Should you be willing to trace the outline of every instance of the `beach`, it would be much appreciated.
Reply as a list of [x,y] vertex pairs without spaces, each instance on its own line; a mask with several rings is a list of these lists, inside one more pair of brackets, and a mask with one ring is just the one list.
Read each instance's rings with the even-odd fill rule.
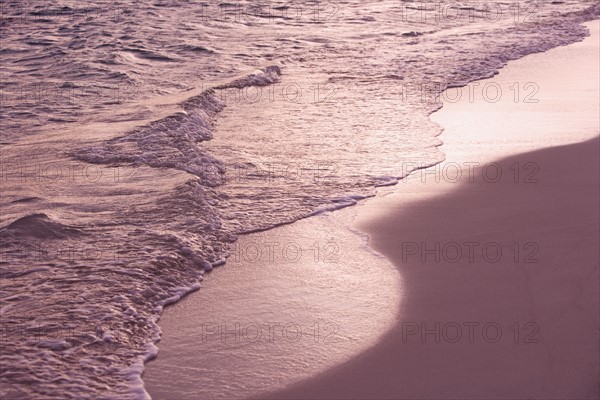
[[480,4],[370,0],[358,2],[316,2],[312,0],[258,4],[249,0],[230,3],[108,1],[10,1],[0,3],[0,182],[0,397],[8,399],[95,399],[402,398],[585,398],[598,396],[598,284],[598,23],[600,8],[595,0]]
[[[331,292],[325,297],[313,279],[302,278],[306,285],[292,296],[306,314],[296,319],[297,309],[281,305],[275,292],[285,291],[291,278],[307,273],[307,265],[296,265],[275,277],[271,271],[286,266],[280,261],[255,267],[242,262],[229,266],[250,283],[265,280],[267,289],[261,289],[256,300],[250,287],[234,290],[236,297],[227,299],[227,309],[248,306],[235,315],[219,306],[219,296],[211,296],[211,285],[166,311],[160,324],[164,334],[159,359],[148,366],[147,387],[153,398],[176,398],[182,394],[209,395],[229,393],[234,397],[305,399],[341,398],[398,399],[596,398],[598,394],[598,185],[599,147],[594,95],[598,86],[593,59],[597,59],[598,21],[587,23],[593,36],[580,43],[513,61],[495,77],[479,82],[482,88],[491,83],[505,89],[516,82],[534,82],[540,90],[533,103],[516,102],[512,96],[493,103],[484,98],[447,103],[431,118],[446,130],[440,137],[446,160],[432,168],[417,170],[396,186],[352,208],[331,213],[369,236],[369,246],[389,259],[398,271],[397,286],[379,280],[378,294],[399,290],[398,304],[383,305],[381,311],[396,310],[388,324],[379,323],[363,346],[346,347],[353,357],[325,370],[313,370],[313,376],[298,383],[285,372],[269,385],[283,388],[270,393],[265,387],[251,389],[247,382],[265,382],[264,377],[239,377],[244,371],[263,372],[268,364],[286,372],[290,364],[314,357],[318,360],[334,347],[323,341],[316,348],[296,347],[279,340],[257,344],[236,337],[235,322],[298,321],[303,324],[312,317],[337,322],[341,332],[355,330],[370,316],[359,313],[360,307],[346,308]],[[332,221],[316,223],[310,219],[295,223],[296,230],[277,228],[263,233],[262,243],[291,240],[301,243],[303,235],[323,230],[335,232]],[[229,321],[229,334],[212,325],[208,341],[202,324]],[[202,353],[216,345],[214,357],[208,365],[195,360],[206,360]],[[340,252],[340,261],[357,259],[361,254]],[[221,356],[230,367],[211,372]],[[295,361],[281,357],[281,347],[293,353]],[[560,63],[575,61],[582,67],[566,69]],[[369,294],[370,282],[354,292]],[[538,65],[555,65],[541,75]],[[222,278],[235,287],[235,278]],[[168,378],[164,371],[180,371]],[[325,312],[318,304],[329,304]],[[213,304],[205,310],[208,297]],[[220,389],[212,389],[221,380]]]
[[[371,235],[371,245],[399,266],[405,289],[404,300],[394,328],[370,350],[321,376],[270,397],[295,399],[340,398],[414,399],[462,398],[479,399],[537,398],[542,399],[597,398],[598,390],[598,189],[589,183],[598,179],[598,139],[577,144],[552,148],[499,160],[496,164],[507,169],[517,163],[537,162],[548,182],[519,186],[509,181],[493,185],[479,179],[448,194],[417,204],[399,206],[399,198],[385,200],[385,215],[362,225]],[[421,245],[433,250],[438,242],[442,248],[426,254]],[[469,260],[468,242],[473,243],[473,259]],[[462,256],[457,262],[456,245],[461,248]],[[521,247],[521,253],[515,258],[514,246]],[[497,245],[504,252],[498,261]],[[489,245],[489,253],[482,253],[485,245]]]
[[[598,165],[600,143],[590,123],[597,115],[587,113],[591,120],[570,118],[579,105],[586,110],[589,103],[585,93],[597,88],[597,74],[580,75],[575,71],[552,69],[555,87],[564,86],[540,95],[540,104],[546,99],[560,98],[565,111],[546,116],[561,128],[552,130],[541,125],[539,132],[531,132],[533,124],[523,124],[520,130],[505,131],[512,139],[538,137],[522,146],[533,146],[541,149],[495,160],[485,157],[486,153],[505,153],[510,146],[490,148],[478,142],[474,147],[482,152],[469,152],[467,145],[452,147],[454,130],[443,134],[447,158],[438,169],[418,171],[391,195],[369,201],[363,206],[356,224],[371,236],[370,245],[395,263],[404,282],[404,296],[395,327],[370,350],[321,376],[270,396],[275,399],[334,398],[408,399],[504,399],[533,398],[538,399],[597,398],[599,394],[599,309],[598,305],[599,285]],[[582,42],[575,54],[597,59],[598,21],[589,24],[594,35],[588,39],[587,56]],[[531,56],[552,65],[552,60],[563,59],[566,47]],[[547,143],[568,141],[568,137],[581,138],[587,136],[593,138],[577,143],[545,148]],[[541,89],[549,87],[524,67],[530,81],[539,82]],[[517,71],[526,58],[509,64],[509,68]],[[463,177],[457,181],[456,164],[462,167]],[[447,110],[442,120],[453,118],[451,105]],[[502,82],[503,70],[493,81]],[[522,174],[515,175],[516,165]],[[498,115],[507,110],[497,108]],[[469,154],[467,158],[451,156]]]

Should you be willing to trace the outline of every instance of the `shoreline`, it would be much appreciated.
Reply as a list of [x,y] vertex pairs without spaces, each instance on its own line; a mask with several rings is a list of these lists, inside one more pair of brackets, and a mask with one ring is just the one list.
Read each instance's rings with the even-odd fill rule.
[[[368,211],[365,212],[365,208],[369,208],[369,203],[371,203],[371,201],[375,201],[375,202],[379,201],[379,194],[377,199],[369,200],[366,204],[362,204],[358,207],[352,209],[356,209],[356,211],[353,211],[352,214],[359,213],[359,219],[363,220],[362,214],[367,213],[368,215]],[[371,234],[372,239],[371,241],[371,245],[377,250],[389,257],[390,255],[386,253],[385,249],[384,248],[380,248],[374,243],[378,240],[373,238],[376,236],[366,228],[365,231]],[[297,393],[299,392],[295,392],[293,389],[289,392],[284,391],[283,393],[279,392],[276,395],[276,397],[282,396],[285,397],[289,395],[293,396],[287,398],[296,398],[294,394],[291,393]],[[368,354],[374,351],[381,346],[381,342],[377,342],[374,348],[370,350],[367,350],[366,353],[361,354],[356,358],[359,358],[363,356],[363,354]],[[397,192],[402,190],[403,186],[402,182],[398,183],[393,189],[393,191],[397,193]],[[343,366],[341,367],[335,367],[324,375],[329,376],[331,373],[331,371],[335,371],[339,369],[339,368],[343,368]],[[321,395],[326,395],[328,396],[332,393],[328,392],[321,392],[320,391]],[[163,347],[161,342],[161,355],[164,355]],[[184,298],[178,305],[186,301],[189,297]],[[165,319],[165,315],[164,314],[162,318],[161,316],[161,323]],[[519,60],[515,61],[509,61],[509,65],[515,62],[518,62]],[[442,148],[443,151],[447,150],[446,149],[446,143]],[[536,53],[536,55],[542,55],[548,52],[543,52],[545,53]],[[385,333],[383,333],[386,339],[389,335]],[[422,197],[424,193],[421,193],[417,195],[421,197]],[[376,208],[378,207],[376,206],[372,206],[371,209]],[[337,213],[341,214],[345,210],[343,210]],[[147,365],[151,365],[149,366],[155,365],[154,362],[150,364]],[[296,223],[292,224],[293,225],[297,224],[301,221],[297,221]],[[351,363],[354,362],[355,358],[349,362]],[[360,230],[363,230],[362,228],[359,223],[359,228],[361,228]],[[501,70],[503,71],[508,67],[505,67]],[[530,57],[532,56],[530,55],[525,57],[525,58]],[[313,381],[310,378],[308,382]],[[444,138],[444,134],[440,137]],[[301,382],[300,386],[304,385]],[[349,392],[354,394],[354,391]],[[315,217],[313,217],[309,219],[311,220]],[[320,378],[313,378],[318,380]],[[384,188],[379,188],[380,190]],[[312,384],[308,384],[309,386]],[[308,392],[310,393],[310,389]],[[300,391],[303,393],[305,392]],[[446,107],[445,104],[444,107]],[[229,261],[228,264],[230,264]],[[444,163],[443,161],[442,164]]]
[[[479,80],[495,76],[510,61],[584,40],[590,33],[582,23],[600,17],[600,7],[591,0],[578,0],[524,7],[413,7],[397,2],[346,2],[330,5],[305,2],[265,10],[183,2],[137,3],[30,7],[12,2],[1,10],[4,79],[0,89],[3,127],[1,221],[0,360],[12,367],[0,374],[0,397],[15,398],[203,398],[232,400],[265,395],[311,380],[372,351],[398,323],[412,289],[392,261],[376,251],[356,222],[365,219],[381,197],[391,199],[407,183],[442,161],[442,124],[434,122],[444,88],[476,87]],[[464,141],[455,148],[519,152],[537,142],[519,139],[487,145]],[[533,95],[521,80],[518,91],[502,86],[503,93],[527,99]],[[583,113],[559,123],[580,132]],[[534,67],[545,75],[554,65]],[[435,193],[417,194],[428,201]],[[558,145],[565,137],[543,143]]]
[[[321,398],[408,399],[459,398],[471,399],[564,398],[598,398],[599,392],[597,377],[600,372],[598,357],[598,296],[599,292],[598,255],[598,172],[599,146],[597,112],[588,120],[570,118],[586,106],[585,89],[597,94],[597,82],[568,78],[578,72],[559,68],[548,71],[550,82],[530,76],[540,87],[541,104],[529,106],[544,108],[556,129],[544,124],[544,116],[535,114],[523,104],[447,104],[432,118],[444,127],[442,150],[448,159],[432,168],[416,171],[403,183],[399,183],[392,194],[379,196],[363,205],[354,226],[370,235],[370,246],[394,262],[403,279],[406,291],[396,324],[376,346],[324,374],[267,396],[273,399],[317,399]],[[576,66],[574,58],[590,54],[581,49],[598,41],[598,20],[585,24],[592,29],[592,37],[581,43],[554,49],[509,63],[493,80],[510,79],[536,71],[535,66],[565,57]],[[515,125],[500,137],[510,145],[489,141],[507,126],[497,119],[503,113],[518,121],[521,116],[527,116],[527,132]],[[485,118],[465,123],[474,111]],[[463,180],[456,181],[456,165],[462,166]],[[478,163],[468,174],[464,162]],[[498,166],[504,174],[500,180],[494,177]],[[558,74],[565,79],[551,87]],[[572,95],[570,104],[565,104],[565,93]],[[498,260],[495,251],[500,248],[503,254]],[[597,66],[597,48],[592,70]],[[597,98],[590,107],[597,110]]]
[[280,226],[276,229],[248,234],[239,239],[225,267],[215,268],[199,290],[165,309],[159,323],[163,333],[158,359],[147,364],[143,379],[148,393],[154,398],[246,398],[248,392],[257,394],[277,390],[284,384],[293,384],[332,368],[372,345],[390,328],[399,303],[402,286],[401,278],[388,260],[367,247],[367,237],[349,228],[356,208],[348,207],[335,213],[327,213]]

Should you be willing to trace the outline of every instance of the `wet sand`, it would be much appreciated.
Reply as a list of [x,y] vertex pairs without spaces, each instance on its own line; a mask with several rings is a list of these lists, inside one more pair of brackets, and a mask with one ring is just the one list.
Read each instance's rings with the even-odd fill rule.
[[[405,183],[399,183],[393,194],[368,201],[361,209],[355,226],[371,235],[370,245],[394,262],[403,278],[403,299],[396,324],[372,349],[321,375],[269,396],[275,399],[367,398],[372,399],[576,399],[599,398],[599,209],[598,73],[598,20],[588,24],[594,35],[584,42],[515,61],[490,80],[504,85],[514,80],[539,84],[538,104],[496,103],[446,104],[438,116],[432,117],[447,129],[441,137],[447,160],[434,168],[415,172]],[[534,66],[553,65],[545,71]]]
[[[431,118],[445,127],[442,150],[448,159],[434,168],[417,171],[403,182],[356,207],[313,218],[240,239],[240,246],[294,243],[306,250],[316,243],[338,245],[339,264],[314,263],[314,253],[307,253],[299,262],[230,260],[224,268],[215,270],[203,289],[166,310],[160,322],[163,333],[158,360],[149,363],[143,379],[152,398],[208,397],[238,398],[265,397],[264,392],[286,387],[267,396],[276,399],[368,398],[372,399],[589,398],[598,397],[598,154],[597,79],[590,81],[597,68],[598,21],[587,24],[596,36],[580,43],[512,62],[491,80],[506,90],[501,102],[448,103]],[[283,336],[272,340],[244,341],[244,329],[222,334],[223,326],[274,323],[296,323],[311,330],[317,320],[339,328],[338,342],[328,342],[307,334],[294,343]],[[354,226],[370,235],[370,245],[394,263],[400,276],[388,273],[386,263],[361,248],[361,241],[344,228],[354,222]],[[538,103],[515,102],[507,87],[514,81],[522,87],[531,80],[539,86]],[[456,165],[460,166],[463,177],[456,181]],[[495,182],[498,169],[503,175]]]
[[155,399],[241,399],[275,390],[311,377],[336,366],[365,350],[379,339],[393,324],[400,300],[401,280],[396,270],[389,260],[371,250],[367,245],[367,238],[349,229],[351,219],[357,208],[350,207],[338,212],[319,215],[271,230],[240,236],[225,265],[212,271],[202,283],[201,289],[166,309],[160,321],[162,336],[158,358],[147,365],[144,376],[146,390]]

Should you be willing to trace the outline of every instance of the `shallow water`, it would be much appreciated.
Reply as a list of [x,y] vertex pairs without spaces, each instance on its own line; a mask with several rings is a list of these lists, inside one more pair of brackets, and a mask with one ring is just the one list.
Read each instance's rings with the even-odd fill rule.
[[0,312],[2,325],[1,358],[3,366],[0,393],[7,397],[146,397],[140,378],[144,361],[155,355],[159,329],[155,323],[164,305],[199,287],[204,271],[224,262],[238,234],[261,230],[350,204],[373,193],[376,186],[395,182],[415,167],[441,162],[439,128],[427,116],[441,105],[436,96],[443,88],[491,75],[507,60],[579,40],[587,33],[578,23],[598,16],[594,2],[580,1],[515,8],[508,3],[496,3],[502,13],[485,14],[479,4],[474,11],[457,10],[457,19],[436,11],[435,3],[343,2],[316,5],[312,2],[271,3],[272,7],[258,11],[247,3],[221,6],[162,1],[149,4],[133,2],[97,2],[92,7],[75,2],[1,2],[2,183]]

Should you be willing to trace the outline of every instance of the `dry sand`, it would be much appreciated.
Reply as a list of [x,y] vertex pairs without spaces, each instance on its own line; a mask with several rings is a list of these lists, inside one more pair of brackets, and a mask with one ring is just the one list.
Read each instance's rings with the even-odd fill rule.
[[[561,399],[598,398],[598,342],[598,302],[599,284],[598,266],[599,143],[597,139],[583,143],[552,148],[503,159],[497,163],[506,171],[515,163],[536,162],[540,167],[537,183],[513,183],[512,178],[489,184],[477,170],[475,183],[459,185],[450,193],[430,200],[396,208],[386,203],[387,213],[362,226],[372,235],[372,246],[398,264],[404,282],[405,300],[398,316],[398,325],[370,351],[321,376],[282,393],[274,394],[273,398],[353,398],[492,399],[525,398]],[[420,254],[408,255],[401,244],[409,242],[424,243],[431,249],[438,243],[443,247],[451,243],[478,242],[472,263],[465,249],[460,262],[452,263],[455,253],[441,251],[439,264],[431,254],[421,263]],[[503,252],[499,262],[494,263],[496,247],[488,246],[487,261],[482,254],[483,245],[498,242]],[[510,246],[514,242],[519,243],[520,253],[516,263]],[[424,329],[434,331],[439,322],[439,344],[433,332],[422,336]],[[462,336],[455,344],[456,330],[459,325]],[[473,323],[473,340],[469,336],[469,323]],[[535,242],[533,249],[524,249],[528,242]],[[496,325],[503,330],[497,339]],[[534,263],[525,263],[529,255]]]

